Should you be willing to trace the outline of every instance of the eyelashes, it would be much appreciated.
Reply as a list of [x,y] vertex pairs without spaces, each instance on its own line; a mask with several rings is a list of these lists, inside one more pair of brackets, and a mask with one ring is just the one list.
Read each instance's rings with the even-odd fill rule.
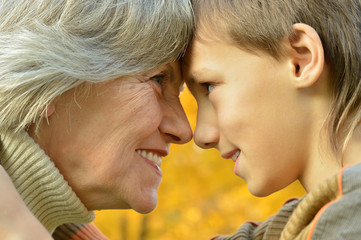
[[165,85],[167,78],[166,74],[159,74],[157,75],[156,75],[152,77],[149,78],[149,81],[151,81],[155,83],[161,88],[163,89],[165,86]]
[[169,88],[169,81],[170,79],[169,74],[165,73],[161,72],[163,73],[160,73],[148,78],[147,82],[151,83],[151,84],[156,91],[160,94],[164,95],[165,93],[165,91],[170,91],[165,89]]
[[206,91],[206,95],[208,96],[212,91],[215,87],[215,85],[211,83],[206,82],[204,83],[200,83],[200,84]]
[[184,82],[180,77],[174,76],[175,75],[168,71],[162,71],[157,73],[156,73],[145,78],[145,82],[148,82],[157,92],[162,94],[163,95],[178,94],[178,96],[180,92],[184,90]]

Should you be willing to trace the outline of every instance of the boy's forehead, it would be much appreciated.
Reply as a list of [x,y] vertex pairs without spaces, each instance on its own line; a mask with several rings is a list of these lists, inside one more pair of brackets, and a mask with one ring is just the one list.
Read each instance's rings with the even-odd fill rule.
[[202,59],[195,61],[194,62],[194,58],[191,53],[190,53],[185,56],[184,60],[182,60],[182,73],[183,79],[186,83],[187,85],[191,85],[197,82],[204,81],[204,80],[209,78],[210,75],[213,76],[217,75],[217,72],[209,65],[204,61]]
[[194,36],[192,42],[197,41],[202,43],[215,42],[227,42],[231,41],[231,37],[224,31],[217,29],[215,29],[210,27],[198,26],[195,31]]
[[206,68],[210,68],[208,66],[212,59],[214,59],[214,49],[221,44],[214,44],[217,42],[210,40],[206,40],[198,38],[195,38],[192,42],[190,46],[187,50],[181,62],[182,66],[182,70],[186,72],[185,73],[193,76],[197,76],[204,72]]
[[220,73],[227,67],[227,65],[232,63],[232,56],[234,56],[239,49],[235,43],[231,42],[226,39],[221,39],[220,36],[200,35],[196,35],[193,39],[182,60],[182,70],[184,79],[186,82],[190,82],[195,81],[195,82],[204,81],[211,78],[219,78]]
[[194,37],[206,40],[231,40],[231,38],[229,34],[229,25],[226,20],[225,22],[223,19],[211,14],[211,16],[207,13],[203,16],[198,16],[196,22],[196,27],[194,33]]

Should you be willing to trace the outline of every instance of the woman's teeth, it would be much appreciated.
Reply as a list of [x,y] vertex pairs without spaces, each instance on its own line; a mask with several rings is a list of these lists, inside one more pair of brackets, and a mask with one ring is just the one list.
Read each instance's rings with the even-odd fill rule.
[[143,150],[136,150],[137,153],[143,157],[148,159],[148,160],[152,161],[158,165],[159,166],[160,166],[162,161],[160,156],[155,153],[149,151]]
[[237,151],[232,157],[232,161],[234,161],[235,162],[240,154],[240,151]]

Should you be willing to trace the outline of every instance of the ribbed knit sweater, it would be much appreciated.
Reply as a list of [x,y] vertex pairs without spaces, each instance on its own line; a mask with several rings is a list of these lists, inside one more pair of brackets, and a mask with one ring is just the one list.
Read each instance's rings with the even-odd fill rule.
[[[30,210],[49,232],[53,233],[56,228],[63,224],[70,223],[79,223],[79,225],[75,224],[66,225],[61,227],[58,235],[63,235],[64,238],[57,237],[57,239],[69,239],[73,236],[73,239],[104,239],[104,236],[91,225],[87,226],[81,224],[91,222],[94,218],[94,213],[87,210],[83,204],[73,191],[54,164],[44,152],[25,131],[15,134],[9,131],[5,132],[3,130],[0,134],[0,157],[2,165],[12,180],[17,190]],[[86,238],[74,238],[73,234],[78,232]]]
[[[50,159],[26,132],[17,133],[7,132],[0,132],[0,155],[1,163],[11,178],[17,190],[30,210],[51,234],[57,228],[53,236],[56,239],[66,240],[71,239],[75,240],[106,239],[92,224],[80,224],[92,222],[94,213],[87,210],[68,184]],[[241,226],[233,236],[220,236],[213,239],[219,240],[233,240],[240,239],[271,240],[275,239],[288,240],[296,240],[300,239],[315,240],[325,239],[329,240],[336,239],[360,239],[361,231],[361,164],[344,169],[338,174],[326,180],[301,199],[288,201],[277,214],[263,223],[248,222]]]

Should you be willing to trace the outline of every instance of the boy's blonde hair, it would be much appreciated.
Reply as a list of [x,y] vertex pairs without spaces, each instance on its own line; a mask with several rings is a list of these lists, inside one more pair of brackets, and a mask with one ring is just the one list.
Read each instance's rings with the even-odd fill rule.
[[0,0],[0,128],[4,129],[21,130],[33,122],[39,123],[41,114],[49,103],[57,96],[83,83],[97,83],[115,79],[121,76],[143,72],[161,66],[177,59],[186,47],[192,34],[193,24],[193,14],[190,0],[38,0]]
[[294,33],[292,27],[296,23],[304,23],[314,28],[320,36],[324,49],[326,62],[331,72],[332,79],[330,79],[333,96],[332,108],[327,118],[326,125],[331,145],[336,153],[342,153],[345,148],[355,129],[360,123],[361,117],[361,0],[356,0],[194,0],[193,5],[197,21],[198,27],[214,32],[216,36],[227,38],[241,47],[251,50],[261,50],[278,59],[283,55],[282,40],[287,36],[292,39]]

